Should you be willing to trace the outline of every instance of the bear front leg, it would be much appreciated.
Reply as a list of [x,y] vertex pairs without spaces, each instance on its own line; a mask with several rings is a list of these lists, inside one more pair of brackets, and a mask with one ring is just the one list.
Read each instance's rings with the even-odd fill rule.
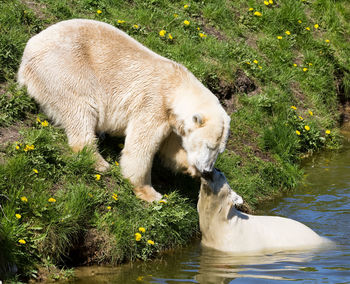
[[136,196],[146,201],[150,202],[161,199],[162,195],[153,188],[151,182],[151,172],[154,155],[158,150],[163,139],[168,135],[169,127],[165,124],[158,126],[154,123],[145,123],[143,124],[137,123],[137,126],[129,126],[126,134],[125,143],[122,153],[120,164],[123,176],[129,179],[134,186],[133,190]]

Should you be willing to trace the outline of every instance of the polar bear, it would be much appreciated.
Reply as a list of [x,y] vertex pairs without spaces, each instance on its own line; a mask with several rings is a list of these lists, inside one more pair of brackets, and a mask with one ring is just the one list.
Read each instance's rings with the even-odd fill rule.
[[151,169],[155,153],[159,152],[166,164],[174,169],[189,173],[193,176],[198,176],[202,173],[212,171],[217,155],[224,151],[229,132],[230,119],[215,96],[205,87],[185,67],[151,51],[125,33],[106,23],[82,19],[72,19],[54,24],[30,39],[26,45],[18,73],[18,82],[27,88],[28,92],[40,105],[46,114],[57,124],[64,128],[68,138],[68,142],[73,151],[81,151],[87,144],[95,148],[96,162],[96,170],[105,171],[109,166],[96,149],[96,132],[104,132],[125,137],[125,143],[120,162],[122,173],[134,186],[134,191],[137,196],[147,201],[159,200],[161,196],[151,185]]
[[298,249],[308,249],[332,245],[331,241],[325,238],[321,237],[311,229],[301,223],[291,219],[274,216],[256,216],[243,213],[239,211],[235,208],[235,204],[242,204],[243,199],[231,189],[224,175],[219,170],[213,169],[212,176],[205,178],[201,177],[201,187],[197,207],[199,214],[200,229],[202,234],[202,245],[222,251],[239,254],[243,254],[270,251],[282,251]]

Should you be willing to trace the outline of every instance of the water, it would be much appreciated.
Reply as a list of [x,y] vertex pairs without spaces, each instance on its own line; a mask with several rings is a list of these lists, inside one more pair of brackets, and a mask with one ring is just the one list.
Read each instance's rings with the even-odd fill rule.
[[78,277],[76,283],[198,283],[280,283],[288,281],[293,281],[299,283],[350,283],[350,143],[347,143],[342,151],[335,153],[327,153],[310,158],[304,163],[305,175],[305,183],[300,186],[297,191],[269,204],[264,204],[263,215],[277,215],[295,219],[309,226],[319,234],[327,237],[335,242],[336,246],[330,249],[304,252],[283,252],[261,255],[239,257],[212,250],[201,248],[199,241],[195,242],[187,247],[165,255],[161,258],[150,262],[138,262],[117,267],[87,267],[78,269],[76,273]]

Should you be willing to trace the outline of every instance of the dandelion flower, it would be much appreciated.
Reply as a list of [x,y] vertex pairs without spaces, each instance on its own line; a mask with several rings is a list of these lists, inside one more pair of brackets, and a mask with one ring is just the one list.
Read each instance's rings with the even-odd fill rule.
[[38,123],[41,123],[41,121],[39,117],[37,117],[36,120]]
[[301,135],[300,131],[297,130],[295,131],[297,135]]
[[254,15],[259,17],[262,16],[262,13],[257,11],[254,13]]
[[299,66],[298,65],[294,63],[293,66],[295,67]]
[[51,197],[51,198],[48,199],[48,202],[53,203],[57,202],[56,201],[56,199],[55,199]]
[[142,233],[145,233],[146,229],[143,227],[139,227],[139,231]]
[[255,59],[253,62],[256,64],[258,64],[258,60]]
[[22,217],[20,214],[15,214],[15,216],[18,220],[19,219]]
[[168,37],[170,40],[173,40],[173,37],[169,32]]
[[273,0],[269,0],[269,2],[268,0],[269,4],[273,4],[274,3]]
[[15,147],[17,151],[18,150],[19,150],[20,147],[18,145]]
[[258,68],[261,69],[262,69],[262,66],[259,65]]
[[21,239],[17,241],[21,244],[26,244],[26,241],[23,239]]
[[116,193],[113,193],[112,197],[116,202],[118,199],[118,197]]
[[200,31],[200,27],[197,27],[197,30]]
[[88,196],[92,198],[94,196],[90,193],[88,193]]
[[253,11],[255,9],[253,8],[249,8],[249,11]]
[[25,152],[29,151],[34,150],[35,146],[34,148],[34,145],[26,145],[26,147],[24,149]]
[[35,174],[38,174],[38,170],[34,168],[33,171]]
[[326,43],[330,43],[330,40],[328,39],[325,40]]
[[107,210],[111,210],[111,206],[107,206],[106,208]]
[[310,62],[310,63],[307,64],[310,66],[314,65]]
[[183,23],[188,26],[190,23],[188,20],[184,20]]
[[299,116],[299,119],[302,120],[303,120],[303,117]]
[[[165,36],[166,32],[166,30],[161,30],[159,33],[160,36],[163,37]],[[122,145],[122,144],[117,145],[120,147],[118,148],[123,148],[119,146]],[[123,145],[123,146],[124,146],[125,145]]]
[[281,36],[277,36],[277,39],[281,40],[283,37]]
[[313,113],[310,109],[308,112],[310,116],[313,116]]
[[119,164],[116,160],[115,162],[115,165],[118,166],[119,166]]
[[303,22],[300,20],[298,20],[298,23],[301,24]]
[[151,245],[154,245],[154,241],[150,240],[148,240],[147,243]]
[[189,7],[188,3],[187,5],[186,3],[183,7],[186,9]]
[[291,35],[291,32],[287,30],[285,33],[285,34],[290,35]]
[[96,14],[101,14],[103,12],[100,10],[95,11],[98,13]]
[[163,195],[164,198],[168,198],[168,195],[166,194]]
[[95,180],[97,180],[97,181],[101,179],[101,175],[99,174],[95,174],[94,177],[95,175]]
[[291,106],[291,109],[296,110],[298,109],[294,106]]
[[19,199],[21,199],[21,201],[27,203],[28,201],[27,197],[23,196]]
[[142,237],[143,236],[139,233],[135,233],[135,239],[136,241],[140,241]]
[[135,24],[134,23],[133,28],[138,29],[139,27],[139,25]]
[[248,65],[252,64],[250,62],[246,62],[247,66]]
[[162,200],[159,201],[159,203],[164,204],[168,203],[167,202],[167,201],[162,199]]
[[311,128],[307,125],[305,125],[304,129],[305,127],[305,130],[309,131],[310,129]]
[[125,23],[125,20],[117,20],[118,25],[119,24],[121,24]]
[[305,67],[306,68],[303,68],[304,73],[305,72],[309,69]]
[[45,121],[41,122],[41,124],[43,127],[47,127],[49,125],[48,122],[49,121],[43,120]]
[[305,29],[309,31],[310,31],[310,27],[306,27]]
[[325,132],[328,136],[331,132],[330,130],[326,130]]
[[314,26],[315,29],[318,29],[319,27],[318,23],[317,25],[316,23]]
[[202,38],[206,38],[207,36],[207,35],[203,33],[199,33],[199,36]]
[[267,7],[270,3],[269,2],[265,0],[264,3]]

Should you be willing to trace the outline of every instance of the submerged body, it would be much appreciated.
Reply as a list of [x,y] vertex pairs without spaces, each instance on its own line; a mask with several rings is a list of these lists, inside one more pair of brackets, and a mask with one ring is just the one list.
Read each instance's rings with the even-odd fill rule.
[[331,244],[329,240],[320,236],[308,227],[301,223],[291,219],[274,216],[256,216],[243,213],[235,208],[235,204],[242,203],[242,199],[231,189],[225,177],[221,172],[214,170],[213,180],[208,180],[202,179],[198,205],[199,218],[202,235],[202,243],[204,246],[223,251],[241,254],[268,251],[275,251],[301,249],[309,249]]
[[204,171],[212,170],[217,155],[224,150],[228,136],[230,119],[215,96],[206,88],[184,67],[151,51],[125,33],[108,24],[92,20],[74,19],[55,24],[30,39],[25,48],[18,74],[19,83],[27,87],[28,92],[40,105],[48,116],[57,124],[64,128],[68,138],[68,143],[74,151],[79,151],[88,145],[92,145],[96,150],[96,169],[102,171],[106,170],[109,166],[96,149],[96,132],[105,132],[113,135],[126,136],[125,143],[120,162],[123,175],[135,186],[135,194],[141,198],[150,201],[160,199],[161,195],[152,188],[151,181],[151,171],[154,154],[159,151],[166,165],[194,176]]

